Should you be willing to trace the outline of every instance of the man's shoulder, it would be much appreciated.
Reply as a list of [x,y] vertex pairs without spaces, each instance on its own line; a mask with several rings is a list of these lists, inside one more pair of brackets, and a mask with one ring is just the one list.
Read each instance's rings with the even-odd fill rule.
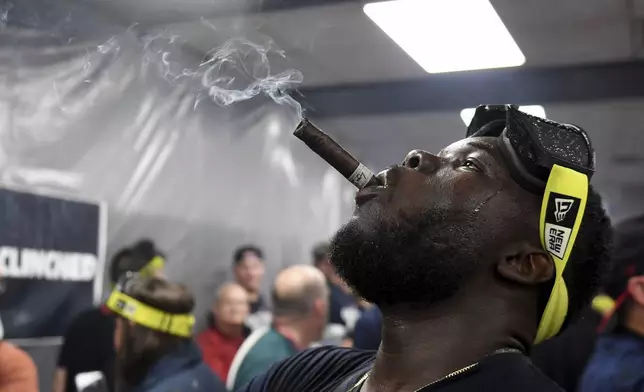
[[369,362],[375,358],[375,352],[334,346],[323,346],[306,350],[292,357],[280,364],[282,366],[317,366],[323,369],[328,368],[333,369],[339,366],[363,365],[365,362]]
[[253,392],[275,391],[279,390],[285,392],[307,390],[322,390],[331,386],[336,385],[361,369],[369,367],[376,353],[370,351],[366,351],[330,346],[324,346],[316,348],[309,349],[288,358],[272,367],[264,374],[254,380],[242,391]]
[[82,311],[75,316],[70,323],[69,328],[81,328],[90,326],[94,326],[98,322],[106,322],[110,320],[110,317],[104,313],[102,309],[97,307],[93,307]]
[[2,341],[0,344],[0,384],[2,390],[18,390],[33,391],[37,390],[37,370],[34,362],[30,356],[24,351],[8,342]]
[[176,374],[172,376],[155,386],[151,388],[149,392],[164,392],[168,391],[197,392],[225,392],[226,388],[222,381],[213,373],[207,365],[201,363],[195,367]]
[[490,388],[503,388],[508,391],[537,392],[559,392],[563,391],[560,387],[541,372],[531,361],[528,357],[518,354],[509,353],[495,355],[481,362],[481,368],[479,374],[471,379],[470,382],[483,387]]

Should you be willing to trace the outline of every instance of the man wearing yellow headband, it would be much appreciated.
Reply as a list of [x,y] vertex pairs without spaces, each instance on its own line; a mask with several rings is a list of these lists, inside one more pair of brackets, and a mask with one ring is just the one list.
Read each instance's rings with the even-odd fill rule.
[[250,383],[243,391],[416,392],[493,391],[516,392],[552,392],[562,390],[531,364],[528,354],[534,342],[552,337],[581,309],[588,305],[598,284],[598,277],[607,263],[610,223],[603,209],[600,196],[587,184],[594,168],[594,154],[587,137],[580,128],[533,117],[519,111],[515,105],[480,106],[466,136],[435,154],[422,150],[411,151],[401,162],[377,174],[381,185],[362,189],[355,195],[356,206],[352,219],[337,232],[332,242],[332,264],[360,296],[379,307],[383,316],[382,342],[377,353],[325,347],[298,354]]
[[[77,392],[75,380],[77,375],[94,371],[102,371],[106,376],[108,385],[112,384],[113,379],[111,365],[114,360],[113,336],[114,332],[114,318],[105,312],[105,306],[86,310],[78,315],[72,322],[65,334],[63,346],[60,351],[52,388],[53,392]],[[165,261],[161,252],[152,241],[143,239],[131,246],[120,249],[113,255],[108,270],[108,275],[112,286],[117,282],[119,278],[128,272],[138,272],[144,276],[162,276]]]
[[138,274],[127,276],[119,282],[106,302],[107,308],[117,316],[114,338],[114,343],[117,354],[116,363],[117,380],[119,380],[117,391],[127,390],[133,392],[169,392],[173,391],[198,392],[225,392],[224,385],[203,361],[201,353],[192,338],[195,319],[192,313],[195,301],[193,296],[185,286],[172,283],[163,279],[145,277]]

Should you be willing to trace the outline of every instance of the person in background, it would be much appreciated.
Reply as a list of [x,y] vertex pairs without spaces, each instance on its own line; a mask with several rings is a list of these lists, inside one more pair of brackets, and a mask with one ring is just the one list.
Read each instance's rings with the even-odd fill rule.
[[[102,371],[105,375],[108,385],[113,386],[113,373],[112,364],[115,356],[113,344],[114,325],[114,319],[102,306],[87,310],[79,314],[70,324],[65,334],[54,376],[52,392],[77,392],[75,380],[76,376],[81,373],[95,371]],[[154,276],[162,276],[165,260],[163,255],[150,240],[141,240],[132,246],[121,249],[113,256],[109,268],[109,277],[112,287],[124,273],[142,271],[143,275]]]
[[362,350],[378,350],[381,341],[382,323],[382,315],[379,308],[376,306],[372,306],[371,308],[363,312],[360,318],[356,324],[353,333],[353,347]]
[[612,309],[613,299],[604,294],[600,294],[593,299],[592,305],[582,311],[578,319],[565,329],[561,334],[534,347],[531,354],[531,358],[535,366],[541,370],[547,377],[554,381],[563,389],[568,392],[578,392],[578,385],[582,375],[593,353],[599,334],[598,329],[603,319]]
[[0,340],[0,392],[38,392],[39,389],[37,371],[35,364],[28,354],[7,341]]
[[247,291],[251,315],[266,309],[266,305],[261,295],[261,287],[265,271],[265,267],[263,257],[263,252],[259,247],[252,245],[245,245],[236,249],[233,256],[234,265],[233,269],[235,281]]
[[296,265],[281,271],[277,276],[274,283],[272,292],[273,310],[273,324],[271,328],[255,331],[249,337],[241,346],[234,359],[227,380],[227,386],[229,390],[235,390],[247,383],[255,376],[265,371],[273,364],[309,347],[312,343],[318,341],[321,337],[328,318],[328,291],[323,274],[314,267],[305,265]]
[[615,299],[614,307],[611,314],[606,317],[600,329],[603,333],[597,341],[593,355],[579,383],[579,392],[644,392],[644,215],[619,223],[615,229],[615,249],[613,255],[613,269],[604,290],[606,294]]
[[353,294],[349,286],[343,281],[330,261],[329,257],[330,253],[330,246],[327,242],[318,244],[314,247],[312,253],[314,265],[324,274],[330,294],[329,301],[329,325],[327,326],[326,337],[331,340],[347,337],[350,339],[356,322],[360,317],[363,309],[361,301]]
[[191,339],[194,320],[192,313],[194,302],[193,295],[183,286],[155,277],[143,277],[135,275],[122,280],[108,298],[106,306],[117,316],[113,342],[116,353],[116,370],[118,390],[126,390],[134,392],[225,392],[224,385],[203,361],[199,349]]
[[[27,353],[3,339],[4,335],[4,330],[0,319],[0,392],[38,392],[39,388],[37,370],[33,361]],[[0,296],[4,288],[4,283],[0,278]]]
[[218,376],[224,382],[227,378],[230,366],[237,351],[250,332],[244,323],[249,313],[249,306],[246,289],[235,283],[228,283],[219,288],[215,301],[211,310],[212,314],[209,321],[210,327],[198,335],[197,342],[202,352],[203,359]]

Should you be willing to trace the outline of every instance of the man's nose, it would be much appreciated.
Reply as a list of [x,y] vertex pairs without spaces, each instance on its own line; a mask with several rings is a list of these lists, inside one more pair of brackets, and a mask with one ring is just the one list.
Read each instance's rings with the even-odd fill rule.
[[436,156],[426,151],[422,150],[414,150],[409,152],[403,162],[403,166],[404,166],[410,169],[422,172],[432,172],[438,169],[439,163],[439,158]]

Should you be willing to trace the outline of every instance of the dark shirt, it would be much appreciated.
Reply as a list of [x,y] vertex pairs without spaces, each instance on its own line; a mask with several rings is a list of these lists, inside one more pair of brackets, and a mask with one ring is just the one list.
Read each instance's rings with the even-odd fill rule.
[[353,344],[354,348],[364,350],[376,350],[379,348],[381,340],[382,320],[382,316],[378,307],[374,305],[373,307],[363,312],[354,329],[353,334]]
[[268,309],[262,296],[260,294],[255,302],[249,302],[250,308],[250,313],[253,314],[262,311],[268,310]]
[[592,357],[580,382],[579,392],[644,392],[644,338],[627,331],[620,332],[604,335],[600,337],[597,343],[595,352]]
[[346,325],[346,321],[342,316],[342,310],[345,308],[359,308],[355,297],[350,293],[345,292],[343,289],[334,284],[329,281],[327,281],[330,293],[329,302],[329,324],[337,324]]
[[201,350],[203,359],[221,380],[227,380],[229,370],[236,353],[248,334],[244,333],[238,336],[228,336],[222,333],[214,325],[199,334],[196,339],[197,344]]
[[86,372],[99,371],[104,373],[108,385],[113,386],[113,364],[115,356],[114,347],[114,337],[115,319],[99,308],[92,308],[81,313],[73,320],[65,333],[63,345],[59,354],[57,367],[66,369],[67,373],[66,386],[66,392],[77,392],[75,378],[77,374]]
[[[300,353],[274,366],[266,373],[256,378],[244,388],[238,390],[242,392],[347,392],[371,369],[375,356],[374,352],[326,346]],[[491,356],[480,361],[477,365],[458,375],[419,390],[419,392],[468,392],[472,391],[519,392],[561,392],[560,388],[533,366],[529,358],[517,353],[505,353]],[[359,391],[359,387],[353,391]]]
[[181,346],[175,351],[165,356],[152,366],[141,385],[133,389],[134,392],[226,392],[226,388],[222,382],[202,360],[200,351],[191,340]]
[[559,335],[534,347],[531,356],[534,363],[542,372],[568,392],[577,392],[579,381],[592,355],[598,336],[597,329],[602,319],[602,315],[590,308],[583,312],[579,319],[567,328]]

